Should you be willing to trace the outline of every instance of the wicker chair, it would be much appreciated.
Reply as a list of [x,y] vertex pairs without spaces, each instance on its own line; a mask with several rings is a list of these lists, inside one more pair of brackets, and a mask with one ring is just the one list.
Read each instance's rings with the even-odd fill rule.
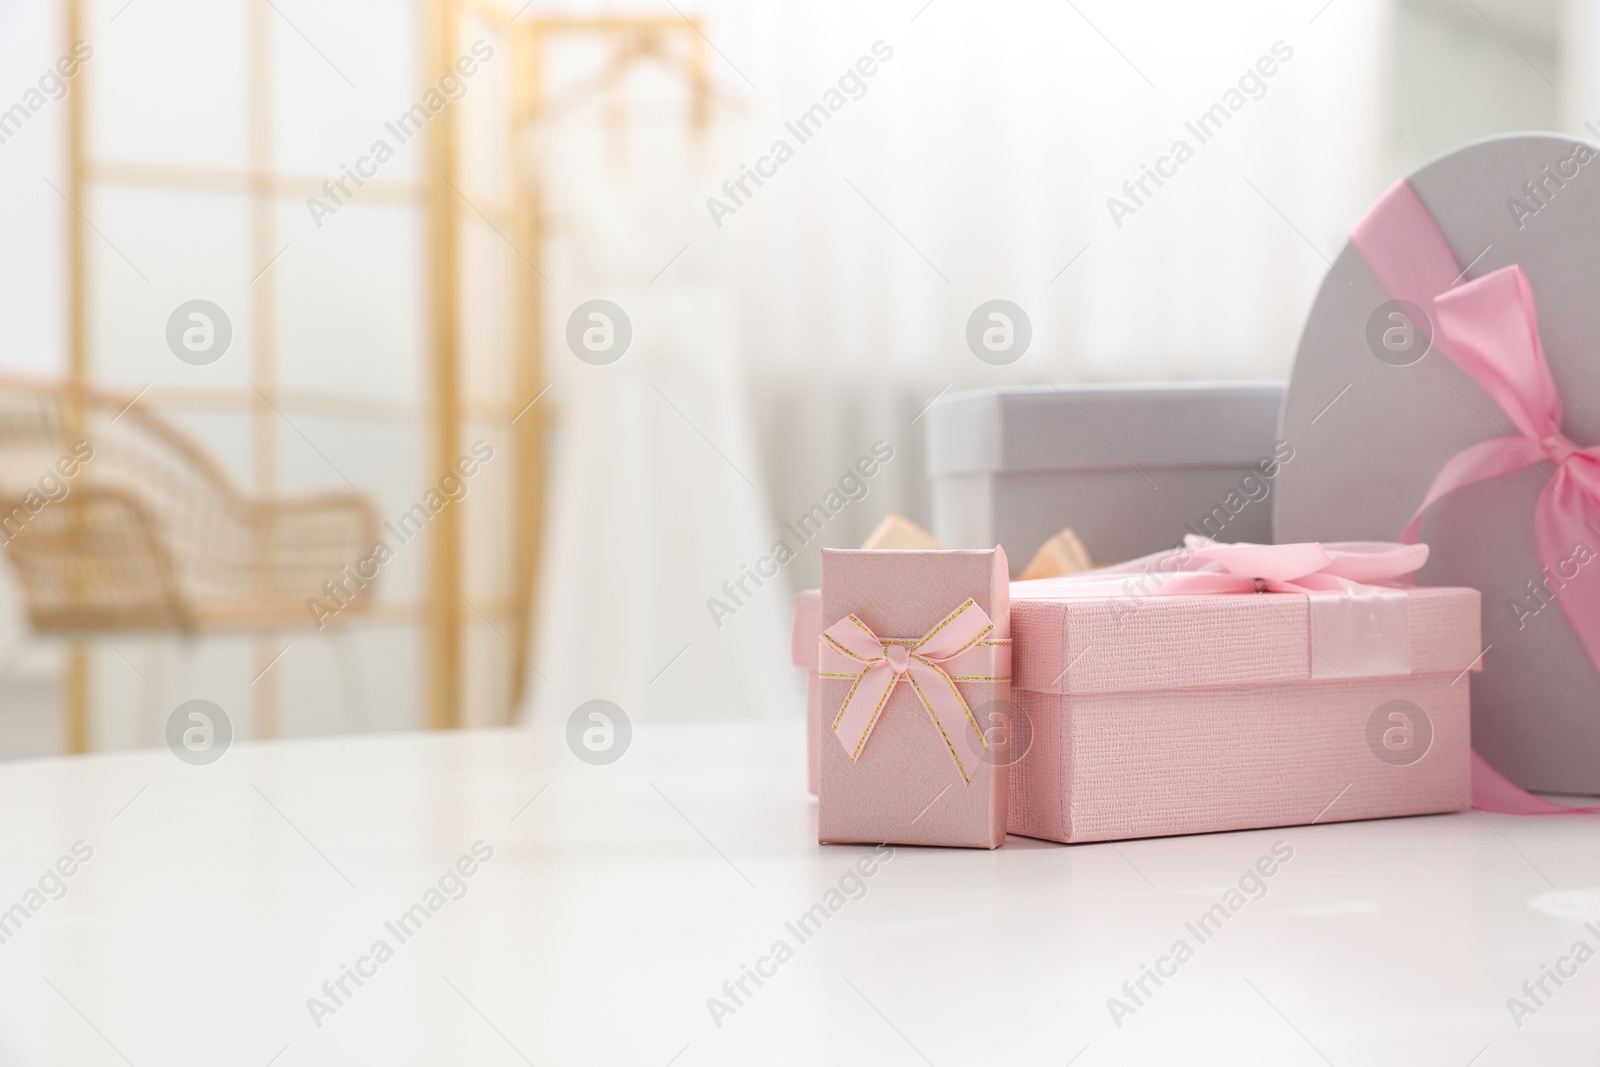
[[[360,494],[340,492],[256,499],[241,494],[199,447],[168,424],[122,399],[65,384],[0,379],[0,537],[15,571],[31,628],[39,634],[76,635],[124,631],[194,634],[221,631],[267,631],[315,626],[308,598],[327,598],[323,586],[370,551],[377,537],[378,519],[370,502]],[[344,581],[349,613],[371,601],[372,581],[363,587]]]

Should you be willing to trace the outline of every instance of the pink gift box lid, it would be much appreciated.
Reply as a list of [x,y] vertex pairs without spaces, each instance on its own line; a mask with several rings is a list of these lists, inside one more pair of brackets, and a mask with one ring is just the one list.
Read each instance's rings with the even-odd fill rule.
[[[1131,602],[1128,598],[1051,596],[1048,581],[1012,583],[1013,689],[1058,694],[1147,691],[1339,678],[1337,671],[1315,670],[1310,597],[1295,593],[1148,596]],[[1406,588],[1410,670],[1413,675],[1481,670],[1483,646],[1479,643],[1479,592],[1467,587]]]

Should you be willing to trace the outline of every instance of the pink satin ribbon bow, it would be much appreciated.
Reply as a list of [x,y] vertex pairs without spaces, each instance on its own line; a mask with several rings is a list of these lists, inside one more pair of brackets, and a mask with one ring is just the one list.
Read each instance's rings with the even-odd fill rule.
[[1176,584],[1172,590],[1163,585],[1163,594],[1245,593],[1250,592],[1363,594],[1377,587],[1393,587],[1398,579],[1419,569],[1427,560],[1428,546],[1382,542],[1314,542],[1268,545],[1245,543],[1220,543],[1192,534],[1185,536],[1185,547],[1087,573],[1097,575],[1141,573],[1153,569],[1166,572],[1160,579]]
[[995,627],[986,613],[970,598],[920,639],[881,638],[853,614],[832,625],[821,634],[820,677],[851,678],[854,683],[833,720],[831,729],[853,761],[859,757],[897,684],[909,684],[932,719],[965,783],[970,783],[981,755],[990,746],[958,684],[989,683],[1010,680],[1010,641],[991,639]]
[[[1353,229],[1352,240],[1389,295],[1429,308],[1438,327],[1437,348],[1486,392],[1514,423],[1522,437],[1498,436],[1461,450],[1442,466],[1400,539],[1415,542],[1426,510],[1441,497],[1464,486],[1548,459],[1556,467],[1536,506],[1533,521],[1537,553],[1546,568],[1555,568],[1591,530],[1600,534],[1600,447],[1580,448],[1562,433],[1562,405],[1543,351],[1532,292],[1520,266],[1512,265],[1457,286],[1465,272],[1433,217],[1407,180],[1398,181]],[[1535,797],[1508,781],[1474,752],[1473,761],[1473,803],[1482,810],[1516,814],[1555,814],[1598,809],[1572,808]],[[1555,597],[1592,662],[1600,669],[1600,602],[1558,589]]]
[[[1439,498],[1459,488],[1548,459],[1555,469],[1537,502],[1533,522],[1537,552],[1547,569],[1567,560],[1578,543],[1600,531],[1600,447],[1580,448],[1562,434],[1562,405],[1543,351],[1532,292],[1520,267],[1513,264],[1439,295],[1433,303],[1440,333],[1448,342],[1443,353],[1487,392],[1523,435],[1519,438],[1497,436],[1462,450],[1443,465],[1400,539],[1416,541],[1424,512]],[[1562,585],[1554,593],[1590,659],[1600,666],[1600,600],[1581,598]]]

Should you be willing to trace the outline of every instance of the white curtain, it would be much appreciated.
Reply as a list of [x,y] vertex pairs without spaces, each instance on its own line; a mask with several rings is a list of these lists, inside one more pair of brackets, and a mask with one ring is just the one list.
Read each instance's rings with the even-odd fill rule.
[[[754,366],[808,376],[821,364],[917,378],[935,388],[1085,378],[1269,376],[1284,373],[1308,299],[1352,219],[1387,181],[1376,165],[1384,126],[1380,97],[1387,4],[1360,0],[1318,12],[1319,3],[1212,2],[948,5],[935,1],[910,20],[843,8],[835,20],[790,12],[791,25],[744,28],[765,48],[725,50],[760,87],[766,121],[754,123],[747,154],[727,162],[730,175],[824,92],[879,39],[892,49],[860,100],[849,102],[714,238],[745,242],[744,299]],[[1014,300],[1034,321],[1033,350],[1002,373],[973,360],[961,339],[968,314],[994,296]],[[1195,155],[1118,226],[1106,204],[1183,139]],[[1204,145],[1185,127],[1241,86],[1243,104]]]

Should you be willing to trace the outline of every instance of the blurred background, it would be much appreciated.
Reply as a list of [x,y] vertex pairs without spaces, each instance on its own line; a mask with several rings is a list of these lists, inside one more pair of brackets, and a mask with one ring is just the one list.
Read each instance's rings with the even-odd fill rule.
[[[1547,128],[1594,138],[1600,14],[1593,0],[1387,0],[897,3],[564,5],[540,0],[8,0],[0,9],[0,609],[0,758],[161,744],[176,706],[201,697],[224,709],[239,738],[564,721],[579,702],[604,697],[639,719],[800,715],[802,686],[786,655],[791,593],[816,582],[819,546],[855,546],[891,510],[929,525],[921,414],[936,396],[980,386],[1156,379],[1268,379],[1286,376],[1309,303],[1354,219],[1394,179],[1454,144],[1499,132]],[[1024,308],[1034,334],[1025,358],[1001,368],[976,360],[964,337],[973,308],[995,298]],[[750,578],[791,521],[822,501],[833,516],[773,577]],[[1187,130],[1220,101],[1230,115],[1201,142]],[[841,476],[870,454],[875,474],[841,486]],[[1193,155],[1161,164],[1181,138]]]

